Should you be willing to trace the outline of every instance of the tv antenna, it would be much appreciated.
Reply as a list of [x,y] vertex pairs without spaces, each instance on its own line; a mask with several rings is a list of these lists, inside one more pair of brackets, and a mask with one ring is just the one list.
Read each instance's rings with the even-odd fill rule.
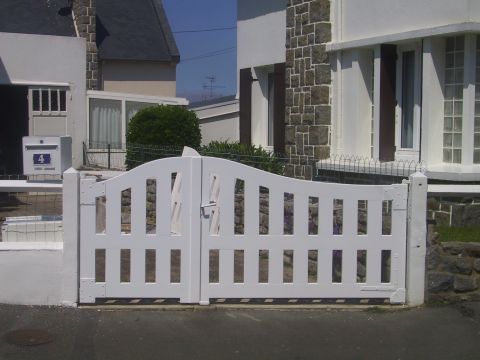
[[209,91],[209,98],[212,98],[214,94],[213,93],[214,89],[226,88],[223,86],[215,85],[216,77],[215,75],[209,75],[211,76],[206,76],[205,79],[209,81],[209,84],[203,84],[203,89]]

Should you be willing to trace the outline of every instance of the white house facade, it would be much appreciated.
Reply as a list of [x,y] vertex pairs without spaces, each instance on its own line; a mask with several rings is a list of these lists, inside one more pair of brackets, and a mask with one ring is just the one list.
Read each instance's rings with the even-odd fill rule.
[[260,2],[252,0],[239,0],[237,12],[237,70],[239,89],[240,111],[240,142],[260,145],[271,150],[283,152],[284,146],[285,68],[285,41],[286,9],[284,0],[265,0]]
[[[46,135],[53,136],[70,135],[73,139],[72,160],[74,167],[82,164],[82,142],[86,137],[86,131],[85,120],[86,116],[85,55],[86,47],[84,39],[72,37],[7,33],[0,33],[0,84],[2,100],[14,101],[11,111],[1,117],[2,133],[9,138],[8,143],[13,145],[9,148],[5,148],[2,144],[2,149],[9,158],[16,157],[22,153],[21,144],[22,136],[33,135],[42,136]],[[15,172],[21,164],[21,159],[19,164],[11,164]]]
[[471,181],[480,180],[480,2],[472,0],[459,0],[454,2],[443,0],[332,0],[330,4],[332,41],[327,44],[332,72],[331,103],[332,107],[331,154],[345,154],[376,158],[382,161],[409,160],[424,163],[429,177],[446,180]]

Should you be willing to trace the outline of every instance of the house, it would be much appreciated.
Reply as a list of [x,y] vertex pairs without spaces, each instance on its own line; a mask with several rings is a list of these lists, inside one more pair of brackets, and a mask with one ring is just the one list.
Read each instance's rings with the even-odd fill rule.
[[202,101],[190,103],[188,107],[191,110],[195,112],[198,118],[202,137],[202,145],[206,145],[212,141],[220,141],[239,142],[239,101],[235,95],[231,95],[218,98]]
[[132,0],[101,0],[96,2],[96,42],[98,50],[98,74],[99,90],[165,97],[176,97],[176,66],[180,60],[180,55],[172,33],[161,0],[136,0],[132,6]]
[[326,49],[329,53],[333,78],[332,85],[332,153],[352,154],[377,158],[385,162],[403,160],[424,162],[429,178],[445,180],[466,181],[480,180],[480,86],[477,90],[480,72],[480,2],[471,0],[445,1],[342,0],[331,2],[331,17],[332,41],[327,44]]
[[[477,1],[461,0],[456,2],[425,0],[322,0],[284,1],[270,0],[260,3],[249,0],[238,0],[238,59],[240,86],[240,116],[241,140],[247,142],[265,142],[265,129],[270,129],[268,105],[268,83],[256,74],[258,67],[285,62],[285,111],[284,126],[278,112],[270,122],[284,128],[285,151],[292,160],[289,170],[291,176],[306,177],[311,170],[297,159],[311,157],[322,159],[340,156],[378,160],[383,163],[421,163],[429,178],[450,181],[480,181],[480,102],[476,86],[478,81],[480,38],[480,5]],[[319,169],[329,161],[317,163]],[[274,100],[282,101],[273,95]]]
[[183,105],[189,104],[185,99],[175,98],[175,73],[179,55],[160,0],[139,0],[134,3],[126,1],[64,0],[3,0],[0,4],[0,102],[2,106],[0,144],[1,173],[22,173],[21,142],[22,136],[33,135],[47,136],[70,135],[73,139],[72,165],[79,167],[83,162],[83,144],[93,144],[93,148],[106,147],[110,143],[119,148],[125,141],[125,133],[128,120],[138,110],[149,105],[165,103]]

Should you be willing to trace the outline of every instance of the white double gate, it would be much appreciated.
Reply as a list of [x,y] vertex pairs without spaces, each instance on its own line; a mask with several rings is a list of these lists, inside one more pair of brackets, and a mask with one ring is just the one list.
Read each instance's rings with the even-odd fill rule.
[[188,150],[186,156],[153,161],[112,179],[100,182],[93,179],[82,179],[80,185],[80,303],[91,303],[100,298],[177,298],[182,303],[208,304],[211,299],[246,298],[308,298],[312,299],[333,298],[386,298],[395,303],[405,303],[406,239],[408,184],[386,186],[350,185],[303,181],[275,175],[219,158],[201,157]]

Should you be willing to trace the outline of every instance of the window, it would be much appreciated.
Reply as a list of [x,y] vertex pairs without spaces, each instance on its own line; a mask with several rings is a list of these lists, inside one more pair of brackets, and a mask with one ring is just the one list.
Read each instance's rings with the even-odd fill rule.
[[414,100],[415,96],[415,51],[406,51],[402,53],[402,107],[401,115],[402,113],[401,126],[401,147],[405,149],[409,149],[413,148],[413,138],[414,116],[414,108],[415,104]]
[[143,102],[131,101],[126,101],[126,112],[127,126],[128,128],[128,123],[134,115],[135,116],[137,112],[145,108],[157,105],[157,104]]
[[161,104],[178,105],[186,105],[185,99],[176,99],[136,95],[99,91],[87,91],[88,133],[88,143],[90,149],[106,149],[109,147],[112,149],[123,149],[126,141],[126,135],[129,120],[140,110],[149,107]]
[[476,69],[475,92],[475,103],[474,126],[474,147],[473,162],[476,164],[480,164],[480,36],[476,36]]
[[37,115],[58,115],[66,111],[66,89],[61,89],[50,88],[46,89],[31,89],[32,103],[32,111]]
[[370,152],[371,158],[374,158],[375,152],[374,154],[375,138],[375,128],[374,124],[375,116],[374,118],[375,106],[374,98],[375,90],[375,53],[373,50],[371,53],[371,68],[370,87],[369,92],[371,104],[371,123],[370,146]]
[[464,73],[464,46],[465,40],[464,36],[451,37],[446,39],[445,58],[445,74],[444,97],[444,120],[443,143],[443,161],[447,163],[461,163],[462,159],[462,132],[463,110],[463,95]]
[[94,149],[99,148],[106,148],[109,146],[114,149],[122,148],[122,115],[121,117],[122,106],[121,101],[117,100],[91,98],[89,101],[89,136],[90,148]]
[[275,104],[274,97],[274,74],[269,72],[268,77],[268,134],[267,145],[269,146],[273,146],[274,144],[274,102]]

